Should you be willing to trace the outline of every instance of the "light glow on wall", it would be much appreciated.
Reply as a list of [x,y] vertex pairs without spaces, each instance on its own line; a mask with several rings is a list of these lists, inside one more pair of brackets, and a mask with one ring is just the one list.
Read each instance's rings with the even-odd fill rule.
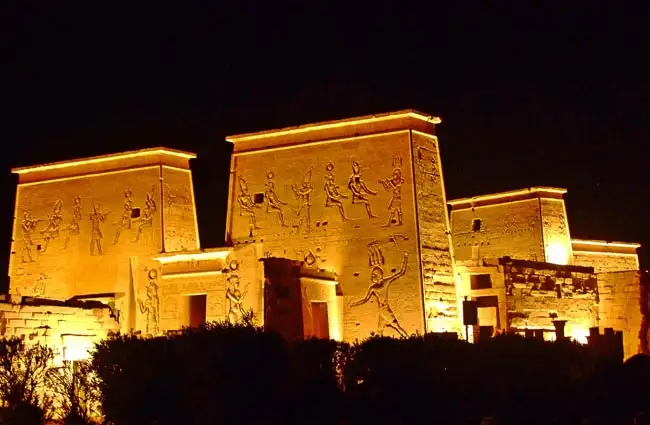
[[569,264],[570,257],[568,249],[564,243],[560,242],[555,242],[547,245],[546,252],[547,262],[554,264],[561,265],[565,265]]

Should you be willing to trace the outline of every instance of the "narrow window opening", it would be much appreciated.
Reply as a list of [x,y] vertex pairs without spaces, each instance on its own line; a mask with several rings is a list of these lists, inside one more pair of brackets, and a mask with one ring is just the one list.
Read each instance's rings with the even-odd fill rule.
[[140,213],[140,208],[132,208],[131,211],[131,218],[133,218],[135,219],[140,217],[141,211]]
[[260,204],[264,203],[264,193],[257,193],[255,194],[254,195],[254,203],[256,204]]
[[474,219],[472,225],[472,230],[473,232],[477,232],[481,230],[481,223],[482,225],[481,219]]

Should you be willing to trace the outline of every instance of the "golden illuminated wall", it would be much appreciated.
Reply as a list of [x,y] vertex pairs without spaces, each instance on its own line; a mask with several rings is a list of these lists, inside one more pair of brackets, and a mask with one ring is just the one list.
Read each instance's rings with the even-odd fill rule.
[[605,328],[612,328],[617,331],[623,331],[623,340],[625,359],[641,351],[641,345],[640,334],[643,321],[642,313],[642,302],[648,302],[642,297],[641,275],[640,271],[618,271],[618,272],[598,273],[599,301],[599,326],[601,330]]
[[44,344],[55,350],[57,362],[64,360],[77,360],[89,358],[88,351],[92,349],[95,343],[107,337],[109,333],[119,330],[119,326],[112,316],[109,308],[78,308],[59,306],[13,305],[9,303],[0,303],[0,337],[22,337],[27,344]]
[[[343,339],[364,338],[383,329],[388,336],[424,331],[422,275],[427,273],[427,281],[446,280],[445,294],[453,292],[448,247],[445,243],[445,213],[439,162],[431,137],[412,139],[412,127],[431,132],[432,123],[403,114],[385,118],[371,118],[355,124],[348,121],[330,126],[321,124],[251,136],[233,136],[234,146],[231,171],[227,237],[234,244],[263,243],[264,255],[304,261],[307,267],[332,270],[338,274],[343,300]],[[415,207],[417,191],[434,190],[420,215]],[[424,242],[418,239],[418,224],[421,216],[423,226],[431,219]],[[419,159],[415,144],[428,148],[433,154]],[[421,257],[428,270],[421,268],[420,249],[425,243],[433,249]],[[426,183],[424,173],[438,174],[438,178]]]
[[620,271],[639,270],[639,262],[638,255],[636,251],[641,245],[637,243],[615,242],[610,242],[594,240],[583,240],[573,239],[572,244],[573,260],[575,264],[594,267],[596,272],[609,272]]
[[[162,334],[170,330],[178,330],[185,326],[189,326],[189,296],[205,295],[205,322],[228,320],[235,322],[241,321],[243,312],[252,310],[257,324],[263,325],[263,267],[258,258],[262,248],[254,244],[235,248],[222,248],[156,256],[148,261],[140,261],[137,267],[134,289],[136,309],[135,328],[145,331],[148,326],[152,333]],[[158,315],[152,313],[149,308],[158,310]]]
[[544,241],[545,261],[556,264],[564,265],[572,263],[571,241],[565,205],[563,199],[540,198],[543,237]]
[[[184,193],[184,187],[191,187],[188,160],[194,155],[161,149],[155,149],[13,170],[19,175],[10,263],[10,292],[15,295],[65,299],[74,295],[124,291],[129,278],[129,258],[160,253],[163,249],[196,248],[198,244],[193,200],[176,201],[178,206],[170,207],[172,197]],[[165,246],[163,246],[163,226],[165,230]]]
[[451,222],[455,258],[461,261],[473,259],[509,257],[534,261],[545,261],[557,264],[571,264],[571,247],[569,229],[562,195],[567,191],[563,189],[540,187],[531,188],[449,201],[452,207]]
[[422,280],[424,289],[424,299],[426,330],[436,332],[460,330],[458,318],[457,288],[455,287],[449,222],[447,214],[446,199],[438,139],[432,135],[414,130],[411,132],[415,185],[416,205]]

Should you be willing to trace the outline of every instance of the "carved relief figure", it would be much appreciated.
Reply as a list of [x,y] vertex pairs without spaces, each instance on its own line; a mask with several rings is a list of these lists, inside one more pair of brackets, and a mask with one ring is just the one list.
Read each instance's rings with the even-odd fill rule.
[[146,197],[144,211],[139,223],[136,236],[133,242],[138,242],[141,236],[144,229],[152,227],[154,214],[157,208],[156,203],[154,198],[155,188],[152,188],[151,192],[147,192]]
[[36,228],[38,224],[41,220],[32,218],[31,211],[27,210],[24,212],[23,219],[21,223],[23,234],[22,262],[35,262],[33,251],[34,244],[31,235]]
[[90,255],[103,255],[102,245],[102,241],[103,235],[101,229],[101,224],[105,222],[106,218],[110,211],[105,213],[101,212],[99,203],[95,202],[93,204],[93,211],[90,217],[92,224],[91,242],[90,251]]
[[402,207],[401,188],[404,183],[404,179],[402,177],[402,158],[398,156],[393,158],[393,174],[390,179],[380,180],[381,183],[386,191],[392,191],[392,196],[388,206],[389,214],[389,218],[387,224],[382,227],[388,227],[394,224],[395,225],[399,226],[403,224],[402,217]]
[[82,219],[82,215],[81,198],[77,196],[74,200],[74,203],[72,211],[72,216],[70,224],[64,229],[65,237],[63,247],[60,249],[66,249],[70,240],[71,236],[79,235],[80,231],[80,223]]
[[119,241],[120,235],[123,230],[130,230],[132,226],[132,215],[133,205],[132,194],[131,190],[124,191],[124,197],[123,210],[119,220],[113,224],[117,226],[114,242],[116,245]]
[[177,195],[173,193],[172,187],[168,184],[165,185],[166,201],[167,201],[166,205],[170,210],[172,212],[180,210],[180,219],[184,218],[185,213],[191,211],[192,198],[190,190],[187,186],[183,186],[183,193]]
[[267,181],[265,189],[265,199],[267,206],[266,213],[276,213],[278,216],[282,227],[288,227],[285,225],[282,207],[288,204],[280,201],[275,191],[275,186],[273,181],[274,173],[269,171],[267,174]]
[[42,252],[46,251],[50,241],[58,238],[59,234],[60,227],[63,220],[62,212],[63,208],[62,200],[57,200],[53,209],[52,214],[48,214],[48,222],[46,228],[40,232],[44,237],[45,241],[42,248]]
[[344,222],[349,219],[345,214],[342,201],[348,197],[340,193],[339,188],[335,183],[335,178],[333,173],[334,167],[333,163],[329,163],[326,167],[327,173],[325,177],[325,184],[324,189],[326,196],[326,207],[332,207],[334,206],[338,208],[341,217]]
[[376,218],[377,216],[372,213],[370,202],[367,195],[376,195],[377,193],[370,189],[361,178],[361,169],[359,163],[352,161],[352,174],[349,179],[348,183],[348,187],[352,194],[352,204],[364,204],[367,214],[369,218]]
[[417,146],[417,165],[421,173],[429,177],[430,181],[433,183],[437,183],[439,180],[439,174],[437,164],[437,151],[423,146]]
[[408,253],[405,252],[400,269],[395,273],[389,276],[385,277],[383,268],[384,262],[384,258],[380,248],[377,242],[373,242],[368,246],[369,250],[369,261],[371,269],[370,277],[371,283],[365,296],[361,299],[350,304],[350,308],[362,305],[368,302],[374,297],[377,302],[379,310],[378,325],[378,332],[381,336],[387,327],[391,328],[403,337],[409,336],[399,323],[389,304],[388,291],[391,284],[397,279],[405,274],[407,269]]
[[40,297],[45,295],[46,283],[47,280],[49,280],[49,276],[47,274],[41,273],[39,277],[34,286],[33,292],[33,296],[36,297]]
[[248,283],[242,293],[240,289],[240,279],[237,273],[239,266],[238,261],[234,260],[230,262],[229,269],[229,276],[227,279],[226,297],[229,302],[228,318],[229,322],[234,324],[240,322],[243,316],[243,310],[242,306],[243,300],[247,294],[248,288]]
[[155,336],[159,334],[159,305],[158,286],[156,282],[158,275],[157,269],[151,269],[148,273],[148,281],[146,289],[146,300],[138,299],[139,308],[141,313],[146,315],[145,318],[145,334]]
[[299,231],[303,224],[305,225],[306,233],[309,234],[311,229],[310,222],[311,195],[313,191],[313,187],[311,183],[312,171],[312,167],[310,167],[303,177],[302,183],[300,187],[296,185],[292,185],[292,189],[296,197],[300,201],[300,205],[296,213],[299,218],[299,221],[297,227]]
[[240,208],[240,216],[246,216],[250,217],[251,234],[253,229],[261,229],[257,225],[256,220],[255,209],[261,209],[261,206],[255,203],[249,193],[247,183],[242,177],[239,177],[240,192],[237,198]]

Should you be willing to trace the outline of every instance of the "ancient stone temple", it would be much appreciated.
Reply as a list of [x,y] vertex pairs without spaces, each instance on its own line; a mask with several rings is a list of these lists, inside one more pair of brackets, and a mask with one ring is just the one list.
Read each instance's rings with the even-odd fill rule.
[[[62,359],[82,359],[93,342],[117,331],[161,335],[214,320],[240,321],[251,311],[255,322],[290,339],[314,337],[353,341],[378,333],[395,337],[428,332],[449,332],[473,340],[507,330],[552,339],[560,322],[566,335],[583,342],[597,328],[623,331],[626,356],[646,349],[645,299],[636,251],[638,244],[571,239],[562,189],[541,187],[447,201],[435,128],[440,119],[409,109],[398,112],[227,137],[232,146],[228,208],[224,247],[200,248],[190,162],[196,155],[163,147],[14,169],[19,178],[9,270],[10,292],[0,310],[3,335],[24,335],[26,340],[47,343],[59,349]],[[478,323],[467,331],[461,320],[464,299],[478,301]]]

